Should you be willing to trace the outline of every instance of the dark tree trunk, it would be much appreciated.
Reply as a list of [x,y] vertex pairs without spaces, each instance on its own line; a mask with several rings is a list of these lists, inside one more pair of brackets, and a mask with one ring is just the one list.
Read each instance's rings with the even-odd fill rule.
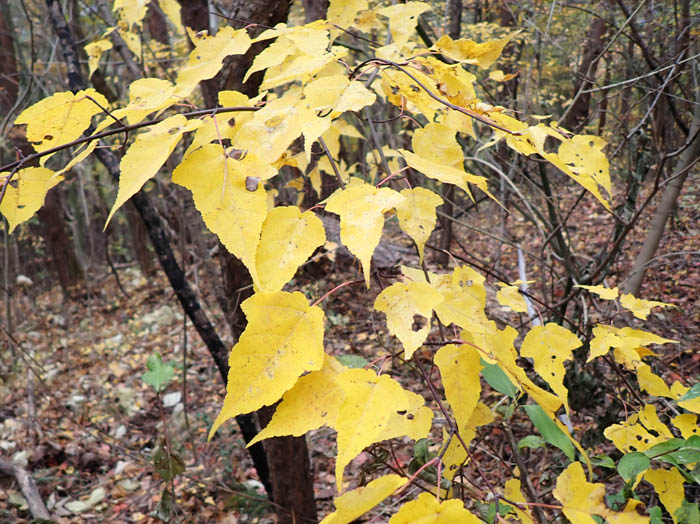
[[146,24],[151,37],[157,41],[165,45],[169,45],[170,41],[167,24],[164,15],[158,6],[153,2],[149,4],[146,16]]
[[305,18],[306,24],[317,20],[326,18],[327,12],[329,5],[329,0],[303,0],[303,4],[305,12]]
[[[270,484],[265,486],[277,506],[278,523],[287,524],[317,521],[312,479],[309,467],[309,453],[305,437],[280,437],[266,440],[264,446],[266,453]],[[240,303],[252,293],[252,282],[246,267],[220,244],[219,257],[228,311],[224,311],[234,339],[238,340],[245,328],[246,320],[240,308]],[[256,55],[271,42],[265,41],[255,45],[244,55],[229,57],[221,73],[211,80],[202,82],[203,99],[207,107],[216,107],[219,90],[226,89],[238,90],[250,96],[256,95],[262,78],[262,73],[254,75],[243,85],[242,78]],[[266,26],[273,26],[287,19],[289,4],[288,0],[266,1],[244,1],[234,0],[227,3],[228,11],[234,14],[233,26],[240,27],[254,23]],[[199,0],[187,3],[189,8],[182,10],[183,23],[196,30],[208,29],[208,19],[203,16],[207,0]],[[258,413],[259,423],[265,426],[275,409],[266,407]],[[263,478],[262,472],[258,469],[259,477]]]
[[4,5],[0,7],[0,114],[3,117],[8,114],[14,105],[17,99],[19,88],[19,77],[15,54],[14,42],[9,23],[6,16],[9,16],[9,5]]
[[133,254],[143,275],[147,278],[155,275],[157,269],[154,263],[153,257],[148,245],[148,233],[133,203],[129,201],[122,208],[126,216],[133,250]]

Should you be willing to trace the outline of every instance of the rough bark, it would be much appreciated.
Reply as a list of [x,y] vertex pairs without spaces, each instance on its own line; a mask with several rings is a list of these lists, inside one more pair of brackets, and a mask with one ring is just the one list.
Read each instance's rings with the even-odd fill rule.
[[[152,246],[176,296],[193,324],[212,357],[225,384],[228,377],[228,351],[200,305],[196,295],[188,283],[182,270],[176,260],[159,215],[145,193],[139,192],[131,198],[146,226]],[[76,91],[86,88],[86,82],[80,71],[78,58],[75,52],[72,37],[62,12],[60,4],[57,0],[45,0],[51,24],[60,41],[68,71],[73,72],[68,76],[70,89]],[[119,163],[117,157],[107,149],[97,148],[96,155],[116,182],[119,177]],[[253,439],[257,431],[252,415],[238,415],[236,418],[246,443]],[[264,469],[260,464],[265,464],[265,458],[261,446],[252,446],[249,451],[257,470]]]
[[687,147],[680,155],[670,181],[665,189],[661,200],[652,220],[647,236],[630,272],[624,291],[634,295],[638,294],[646,272],[662,239],[666,223],[674,210],[678,197],[692,167],[700,157],[700,88],[696,87],[696,103],[689,136],[691,140]]
[[8,114],[14,105],[17,99],[19,88],[19,77],[15,54],[14,42],[10,28],[9,22],[6,17],[9,13],[8,5],[0,9],[0,115],[4,116]]
[[327,12],[329,5],[329,0],[303,0],[303,4],[305,12],[305,18],[306,24],[320,19],[326,18]]

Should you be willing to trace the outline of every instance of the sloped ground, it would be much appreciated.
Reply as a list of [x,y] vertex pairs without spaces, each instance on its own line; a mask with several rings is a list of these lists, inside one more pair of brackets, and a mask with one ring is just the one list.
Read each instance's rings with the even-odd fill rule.
[[[234,424],[226,424],[210,443],[205,436],[222,402],[222,387],[209,356],[188,321],[185,332],[182,312],[163,276],[147,281],[132,267],[119,271],[128,297],[121,294],[111,274],[92,275],[94,296],[62,305],[57,289],[38,296],[34,306],[26,297],[15,301],[15,318],[19,318],[12,344],[4,337],[1,348],[0,455],[28,469],[38,483],[43,498],[58,522],[159,522],[154,515],[165,485],[151,461],[155,449],[165,441],[185,462],[185,472],[177,477],[171,490],[178,507],[176,515],[192,522],[271,522],[273,509],[261,499],[261,489]],[[645,282],[643,297],[671,302],[679,307],[653,314],[647,322],[632,321],[633,325],[680,341],[679,346],[663,346],[656,370],[671,379],[689,380],[699,372],[700,308],[698,301],[700,230],[700,187],[690,178],[678,211],[658,253],[679,253],[654,260]],[[362,284],[342,288],[323,302],[327,318],[326,348],[331,353],[353,355],[384,366],[429,398],[410,370],[382,357],[399,350],[398,343],[386,331],[383,315],[370,309],[379,286],[367,291]],[[498,486],[514,467],[502,428],[496,423],[481,430],[475,441],[474,455],[482,472],[467,466],[465,475],[477,495],[484,497],[489,489],[481,474]],[[323,429],[309,435],[320,516],[332,510],[334,432]],[[347,473],[348,479],[370,478],[378,464],[388,461],[395,470],[406,470],[411,459],[411,447],[398,443],[377,445],[354,461]],[[318,298],[338,284],[359,277],[354,268],[341,269],[325,259],[296,280],[309,297]],[[543,449],[527,452],[525,458],[537,489],[546,494],[562,457],[557,450]],[[31,520],[14,479],[0,476],[0,522],[23,523]],[[148,356],[156,352],[177,367],[176,376],[160,397],[142,379]],[[603,243],[597,223],[601,220],[584,201],[571,218],[572,233],[587,243]],[[476,233],[457,228],[458,240],[473,256],[494,263],[497,244]],[[639,233],[631,239],[610,280],[611,288],[625,274],[644,237]],[[539,240],[515,219],[507,224],[508,231],[535,253]],[[515,249],[501,245],[498,268],[517,279]],[[491,316],[506,323],[518,321],[493,302],[493,288],[490,292]],[[395,499],[375,511],[375,522],[385,521],[402,501]],[[481,208],[483,218],[469,217],[468,223],[494,231],[487,208]],[[587,430],[596,424],[593,413],[574,419],[576,430]],[[517,418],[512,422],[516,439],[528,434],[528,426]],[[417,354],[424,366],[429,366],[432,352],[427,349]],[[216,304],[210,288],[201,289],[206,305]],[[529,278],[539,278],[537,263],[529,262]],[[187,354],[186,392],[182,366],[184,350]],[[433,452],[440,440],[438,426],[433,439]],[[216,320],[222,334],[228,332],[220,318]],[[643,224],[648,224],[650,212],[644,215]],[[608,450],[603,442],[596,452]]]

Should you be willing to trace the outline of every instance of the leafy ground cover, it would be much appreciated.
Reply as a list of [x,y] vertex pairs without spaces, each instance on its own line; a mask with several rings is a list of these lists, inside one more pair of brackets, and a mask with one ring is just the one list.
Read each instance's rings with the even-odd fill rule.
[[[32,473],[43,497],[60,522],[159,522],[156,516],[164,484],[153,457],[165,443],[184,461],[184,472],[174,480],[172,495],[181,513],[193,522],[271,522],[274,518],[234,425],[229,423],[208,443],[206,436],[223,402],[223,389],[210,358],[191,326],[183,324],[183,315],[163,276],[147,280],[133,267],[121,267],[118,272],[128,296],[122,295],[112,274],[93,275],[93,295],[63,304],[56,289],[42,291],[35,299],[17,298],[15,314],[20,319],[11,344],[3,341],[0,422],[0,447],[3,457],[13,459]],[[700,188],[689,184],[640,295],[674,304],[678,307],[653,313],[643,328],[681,343],[662,347],[657,372],[670,382],[699,374],[700,307],[697,300],[700,235]],[[408,366],[394,366],[390,355],[402,352],[399,342],[389,334],[383,314],[364,308],[379,293],[379,285],[366,290],[362,284],[344,287],[326,299],[326,352],[354,356],[343,363],[350,366],[377,365],[396,373],[407,388],[431,398],[411,376]],[[347,477],[359,486],[376,471],[412,473],[436,453],[442,435],[434,434],[414,450],[398,441],[373,445],[350,464]],[[507,447],[510,437],[499,423],[481,426],[474,441],[474,457],[484,477],[468,466],[463,472],[480,500],[489,491],[484,479],[498,486],[515,465]],[[333,510],[335,438],[332,430],[322,429],[309,434],[319,513],[323,515]],[[479,261],[513,276],[517,275],[516,251],[473,231],[458,229],[457,244],[469,248],[455,254]],[[326,257],[299,272],[294,285],[316,299],[338,284],[360,278],[359,267],[341,265]],[[535,445],[522,450],[533,482],[544,495],[543,503],[554,502],[550,489],[566,462],[559,449]],[[593,455],[615,454],[614,446],[604,438],[596,440],[608,401],[603,398],[580,410],[571,423],[588,435]],[[0,477],[0,522],[29,522],[29,513],[12,478]],[[596,220],[584,202],[570,219],[575,236],[594,246],[599,241]],[[142,378],[156,352],[175,369],[173,378],[160,394]],[[408,491],[375,509],[368,517],[381,523],[436,474],[428,467]],[[611,288],[625,275],[645,228],[640,227],[612,272]],[[489,284],[488,309],[499,324],[516,324],[518,319],[496,303],[496,285]],[[507,222],[507,232],[535,253],[538,246],[528,227],[515,221]],[[494,204],[486,203],[468,220],[473,227],[489,227]],[[216,314],[213,283],[202,274],[198,280],[203,301]],[[509,428],[516,442],[531,434],[531,422],[514,417]],[[596,385],[583,383],[570,388],[570,396],[590,400]],[[419,349],[417,359],[430,367],[431,355]],[[213,313],[221,333],[227,333],[221,316]],[[529,273],[538,275],[537,261],[530,260]],[[610,375],[596,378],[614,383],[620,378]],[[649,209],[641,219],[647,222],[654,209]],[[182,370],[186,350],[186,381]],[[609,388],[609,395],[624,383]],[[390,282],[379,274],[379,282]]]

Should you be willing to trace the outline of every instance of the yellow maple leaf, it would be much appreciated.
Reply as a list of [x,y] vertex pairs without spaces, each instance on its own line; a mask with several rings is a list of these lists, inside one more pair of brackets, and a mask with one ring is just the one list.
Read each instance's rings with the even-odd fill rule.
[[262,182],[253,188],[249,181],[250,177],[264,180],[275,174],[276,170],[261,160],[254,153],[249,153],[237,161],[226,154],[218,144],[207,144],[187,156],[174,171],[172,181],[192,191],[194,202],[208,228],[217,235],[226,248],[243,262],[250,272],[252,277],[256,279],[256,253],[264,220],[267,214],[266,195]]
[[318,306],[310,306],[301,292],[290,293],[279,291],[274,293],[257,293],[245,300],[240,306],[248,320],[245,330],[232,350],[229,359],[229,372],[226,395],[223,406],[210,431],[210,438],[223,422],[242,413],[248,413],[275,402],[291,389],[303,373],[321,369],[324,361],[323,336],[324,313]]
[[662,302],[645,300],[634,297],[632,294],[623,294],[620,298],[620,304],[626,309],[632,312],[635,317],[646,320],[650,312],[652,307],[675,307],[674,305]]
[[337,415],[345,396],[344,392],[336,380],[338,375],[348,369],[340,363],[333,357],[326,354],[322,368],[299,378],[295,385],[283,395],[282,399],[269,423],[247,446],[248,448],[257,442],[271,437],[287,435],[300,436],[307,432],[325,426],[334,427]]
[[480,524],[482,521],[465,509],[462,500],[452,499],[439,502],[435,496],[425,492],[418,495],[417,499],[406,503],[400,508],[398,512],[391,517],[388,524],[413,524],[417,523],[444,524]]
[[336,511],[326,516],[321,522],[321,524],[347,524],[355,520],[378,504],[389,496],[399,488],[408,482],[408,480],[397,475],[392,474],[380,477],[372,481],[366,486],[354,489],[340,496],[335,498],[334,503]]
[[180,69],[176,82],[178,97],[188,97],[200,81],[214,77],[223,66],[223,61],[227,56],[245,53],[251,45],[251,41],[245,29],[235,30],[229,25],[220,29],[215,36],[204,36],[197,42],[196,46],[190,53],[187,64]]
[[644,479],[651,484],[659,497],[660,501],[671,516],[674,523],[677,523],[676,512],[681,506],[685,497],[684,486],[685,479],[676,468],[668,470],[660,469],[648,469],[644,474]]
[[520,292],[518,285],[510,285],[499,283],[500,288],[497,293],[496,298],[500,304],[509,308],[516,312],[524,313],[527,312],[527,304],[524,297]]
[[636,511],[636,506],[641,502],[634,500],[630,500],[622,512],[614,512],[606,506],[604,501],[605,493],[605,485],[600,483],[589,483],[586,479],[580,462],[574,462],[559,476],[553,493],[556,499],[562,503],[564,515],[574,524],[596,524],[593,515],[601,516],[611,523],[620,524],[649,524],[649,517],[641,515]]
[[374,309],[386,313],[388,330],[400,340],[405,350],[405,359],[410,359],[415,351],[424,343],[431,329],[431,320],[433,308],[442,301],[442,295],[427,283],[417,282],[395,283],[383,290],[377,297],[374,303]]
[[302,212],[295,206],[284,206],[275,208],[269,211],[262,227],[261,238],[256,252],[257,284],[260,290],[267,292],[278,291],[293,277],[299,266],[303,263],[312,255],[316,248],[324,244],[326,239],[324,227],[322,221],[311,212]]
[[554,323],[548,323],[543,326],[534,326],[527,334],[522,344],[520,353],[522,357],[532,358],[534,362],[534,368],[543,379],[547,382],[554,392],[563,402],[566,410],[569,411],[567,398],[568,392],[563,383],[566,370],[563,363],[567,360],[571,360],[573,356],[573,350],[581,346],[582,342],[572,333],[564,327]]
[[393,42],[399,47],[403,46],[408,40],[413,33],[418,21],[419,15],[426,11],[431,9],[430,5],[424,2],[409,1],[403,4],[399,4],[383,8],[377,11],[378,14],[388,17]]
[[350,369],[336,378],[345,393],[345,397],[338,413],[335,426],[337,432],[338,452],[336,460],[336,481],[339,492],[342,485],[344,470],[348,463],[366,447],[380,440],[390,421],[393,413],[407,410],[410,406],[405,390],[397,382],[386,375],[377,376],[374,371],[363,369]]
[[443,204],[443,199],[434,192],[422,187],[402,190],[400,194],[404,197],[404,201],[398,204],[396,208],[398,218],[401,229],[413,239],[419,251],[419,259],[422,264],[424,253],[424,247],[436,225],[436,208]]
[[619,294],[619,291],[617,287],[609,288],[603,285],[590,286],[586,285],[577,285],[574,287],[582,288],[596,294],[601,298],[605,300],[613,300],[617,298]]
[[478,403],[481,391],[480,374],[482,367],[478,350],[472,346],[448,344],[439,349],[435,355],[434,360],[440,371],[446,398],[452,409],[460,432],[467,430],[472,414]]
[[[23,111],[15,120],[15,124],[27,124],[26,137],[38,153],[70,142],[80,137],[85,130],[89,127],[93,116],[102,113],[100,106],[107,107],[108,103],[104,96],[93,89],[87,89],[77,93],[65,92],[59,92],[34,104]],[[40,161],[42,167],[50,155],[46,155]],[[88,96],[95,100],[97,104],[88,98]]]
[[[10,235],[18,225],[28,220],[43,206],[46,195],[50,189],[62,181],[63,177],[44,167],[29,167],[20,170],[14,175],[11,181],[6,187],[4,196],[0,204],[0,212],[7,219],[9,227]],[[1,172],[0,177],[0,189],[5,183],[6,177],[10,177],[10,172]]]
[[510,38],[497,39],[482,43],[478,43],[469,39],[465,39],[453,40],[449,35],[444,35],[434,43],[433,48],[445,56],[462,63],[475,64],[482,68],[487,69],[497,60]]
[[201,122],[197,120],[188,120],[182,115],[174,115],[152,126],[145,132],[138,135],[121,160],[120,165],[120,177],[117,197],[105,223],[105,229],[116,211],[130,198],[140,190],[144,184],[154,176],[166,161],[177,145],[185,132],[188,132],[200,126]]
[[325,210],[340,215],[341,229],[341,241],[361,262],[367,287],[369,288],[370,267],[372,255],[381,238],[384,221],[384,213],[400,204],[403,198],[399,193],[389,188],[377,188],[364,182],[358,178],[352,178],[350,182],[345,189],[339,189],[330,196],[326,203]]

